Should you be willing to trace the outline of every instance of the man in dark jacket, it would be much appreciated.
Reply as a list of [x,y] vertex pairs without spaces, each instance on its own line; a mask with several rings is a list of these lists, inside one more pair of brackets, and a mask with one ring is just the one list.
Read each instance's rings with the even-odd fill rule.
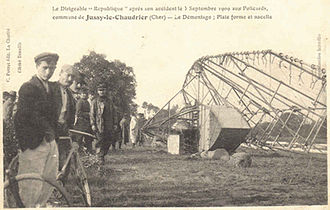
[[[90,105],[87,99],[88,97],[88,90],[85,88],[81,88],[80,92],[80,96],[78,101],[76,105],[76,120],[74,128],[77,130],[82,131],[87,133],[91,133],[90,118]],[[85,147],[87,150],[87,152],[92,153],[92,138],[88,136],[78,135],[76,135],[76,138],[79,144],[80,148]]]
[[100,84],[97,88],[98,97],[93,100],[91,104],[90,119],[91,125],[93,132],[97,135],[98,141],[96,144],[97,152],[98,158],[99,156],[101,162],[104,163],[104,158],[108,151],[110,146],[115,144],[116,140],[114,137],[119,127],[119,123],[117,117],[118,116],[115,110],[113,103],[107,96],[107,90],[105,84]]
[[[58,169],[58,153],[57,146],[55,142],[56,130],[56,114],[54,104],[54,96],[48,81],[54,73],[59,56],[53,53],[43,53],[36,56],[35,59],[37,74],[30,80],[24,83],[19,90],[19,97],[17,105],[17,112],[14,119],[16,135],[21,151],[19,158],[19,163],[18,174],[31,173],[35,173],[40,174],[44,177],[55,180]],[[26,180],[19,183],[20,195],[25,206],[29,207],[44,206],[51,194],[53,188],[49,185],[39,181]]]
[[[74,79],[74,71],[73,66],[69,65],[63,65],[60,72],[59,77],[59,81],[52,83],[52,87],[54,90],[54,94],[56,110],[57,120],[57,136],[69,136],[69,129],[73,128],[75,117],[75,101],[69,88],[72,83]],[[57,137],[57,142],[59,154],[59,167],[61,170],[65,163],[71,148],[70,142],[68,140],[64,140]],[[63,184],[66,182],[69,172],[69,170],[66,170],[62,177],[60,177]]]

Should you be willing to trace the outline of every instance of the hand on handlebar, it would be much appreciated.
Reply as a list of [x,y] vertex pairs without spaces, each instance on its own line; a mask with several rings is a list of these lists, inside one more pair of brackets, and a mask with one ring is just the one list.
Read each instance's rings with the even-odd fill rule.
[[79,144],[76,142],[72,142],[72,148],[76,151],[78,151],[79,147]]
[[96,133],[97,131],[96,126],[94,124],[92,127],[93,132]]

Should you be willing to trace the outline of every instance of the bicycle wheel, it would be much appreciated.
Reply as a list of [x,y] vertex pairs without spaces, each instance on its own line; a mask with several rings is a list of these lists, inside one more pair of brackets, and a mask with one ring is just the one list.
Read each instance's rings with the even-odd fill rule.
[[79,157],[79,154],[75,153],[74,158],[73,164],[72,164],[74,168],[73,167],[72,173],[79,189],[80,189],[85,205],[88,207],[92,206],[92,201],[91,194],[88,182],[87,175],[84,169],[84,167]]
[[[43,182],[45,182],[50,185],[52,186],[62,194],[64,199],[66,203],[69,207],[72,206],[71,201],[70,203],[70,198],[68,194],[64,188],[56,183],[56,182],[47,178],[45,178],[38,174],[32,173],[28,173],[30,174],[23,174],[15,176],[15,182],[8,183],[10,182],[8,180],[4,182],[4,189],[5,191],[9,191],[9,187],[11,187],[11,185],[16,185],[17,183],[18,182],[28,180],[35,180]],[[14,204],[11,202],[6,202],[9,208],[10,207],[25,207],[20,205],[23,205],[21,204],[16,204],[19,206],[10,206]],[[7,192],[6,195],[7,199],[9,199],[8,194]]]

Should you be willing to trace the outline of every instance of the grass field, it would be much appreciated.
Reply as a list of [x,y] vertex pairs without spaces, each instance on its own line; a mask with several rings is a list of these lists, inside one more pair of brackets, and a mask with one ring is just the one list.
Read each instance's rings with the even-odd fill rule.
[[[310,157],[311,156],[283,152],[279,153],[258,151],[247,148],[241,148],[237,150],[246,152],[252,155],[252,166],[248,168],[239,168],[216,160],[188,159],[189,155],[176,156],[168,154],[162,148],[141,147],[131,148],[125,146],[123,150],[112,152],[106,157],[106,163],[102,171],[97,172],[96,168],[87,168],[94,206],[103,207],[192,207],[241,206],[268,206],[297,205],[324,205],[328,204],[327,181],[327,163],[326,156],[322,155]],[[82,205],[81,201],[75,196],[75,205]]]

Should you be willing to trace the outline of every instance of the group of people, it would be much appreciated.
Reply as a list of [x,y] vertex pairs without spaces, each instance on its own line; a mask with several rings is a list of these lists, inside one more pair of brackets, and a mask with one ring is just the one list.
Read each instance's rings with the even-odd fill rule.
[[[119,149],[123,143],[128,143],[131,137],[133,146],[142,138],[138,137],[139,133],[138,120],[134,117],[130,120],[130,115],[119,113],[109,95],[107,85],[103,83],[98,84],[96,92],[97,96],[88,97],[89,90],[84,87],[83,75],[71,65],[63,65],[60,72],[58,81],[54,82],[49,81],[55,71],[59,57],[56,53],[50,53],[46,52],[38,55],[34,58],[36,70],[36,74],[28,81],[21,86],[18,92],[18,99],[15,110],[15,116],[12,115],[14,102],[16,98],[10,95],[6,101],[8,110],[12,110],[7,114],[14,119],[15,135],[20,150],[18,174],[31,173],[37,173],[48,178],[55,180],[59,169],[63,166],[67,155],[70,149],[68,143],[64,141],[60,141],[60,136],[71,136],[69,129],[79,130],[88,133],[93,133],[96,137],[96,154],[102,164],[103,163],[111,145],[115,149],[116,143],[120,138]],[[52,191],[51,187],[47,184],[35,181],[19,182],[19,189],[22,200],[26,207],[34,207],[38,205],[43,206],[49,197]],[[77,134],[72,136],[73,140],[77,142],[80,146],[85,147],[87,151],[93,153],[92,143],[93,139]],[[62,183],[65,183],[67,177],[63,177]]]
[[17,91],[4,91],[3,94],[3,143],[4,153],[3,157],[4,169],[7,168],[11,160],[17,155],[18,149],[17,143],[15,138],[13,122],[13,116],[15,115],[17,108],[16,97],[17,99],[16,92]]

